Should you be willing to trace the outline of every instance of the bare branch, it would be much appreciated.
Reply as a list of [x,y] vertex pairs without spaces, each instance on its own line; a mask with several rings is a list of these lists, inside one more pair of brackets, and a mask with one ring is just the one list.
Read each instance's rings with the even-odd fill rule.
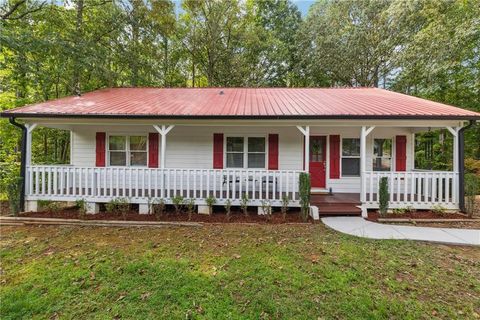
[[20,0],[14,4],[6,13],[0,16],[1,21],[2,20],[18,20],[23,18],[29,14],[39,11],[46,5],[47,1],[42,2],[39,6],[34,7],[30,8],[26,11],[21,14],[17,16],[12,16],[19,8],[22,5],[26,3],[26,0]]

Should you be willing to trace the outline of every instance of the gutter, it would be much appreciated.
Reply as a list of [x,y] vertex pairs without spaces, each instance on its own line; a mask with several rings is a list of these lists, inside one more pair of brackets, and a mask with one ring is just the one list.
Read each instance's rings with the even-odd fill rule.
[[475,120],[470,120],[469,124],[463,127],[459,130],[457,140],[458,138],[458,152],[459,174],[459,207],[461,212],[466,212],[465,199],[465,164],[464,160],[465,156],[465,140],[464,142],[465,131],[475,125]]
[[9,122],[13,125],[21,129],[22,130],[21,149],[21,165],[20,169],[21,185],[21,191],[19,199],[19,208],[20,212],[23,212],[25,208],[25,188],[26,166],[26,160],[27,138],[27,128],[23,124],[16,122],[14,117],[10,117]]

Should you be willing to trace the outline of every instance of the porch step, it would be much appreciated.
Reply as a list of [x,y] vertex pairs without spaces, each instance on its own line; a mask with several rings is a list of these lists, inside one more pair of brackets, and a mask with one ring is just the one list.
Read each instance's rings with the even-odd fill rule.
[[321,216],[338,215],[361,215],[361,209],[351,204],[329,204],[327,205],[323,203],[324,204],[313,204],[311,205],[316,205],[319,209],[319,215]]

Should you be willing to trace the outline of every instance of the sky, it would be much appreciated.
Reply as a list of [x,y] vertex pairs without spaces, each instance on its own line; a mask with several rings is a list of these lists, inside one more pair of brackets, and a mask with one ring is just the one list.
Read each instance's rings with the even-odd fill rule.
[[[302,15],[302,16],[306,16],[310,7],[315,1],[316,0],[291,0],[292,3],[296,4],[298,8]],[[181,1],[183,0],[172,0],[175,2],[177,13],[181,10],[180,5],[181,7]]]

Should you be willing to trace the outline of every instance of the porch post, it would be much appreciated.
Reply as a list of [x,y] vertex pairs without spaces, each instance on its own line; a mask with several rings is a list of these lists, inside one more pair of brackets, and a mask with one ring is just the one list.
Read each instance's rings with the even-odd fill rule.
[[457,204],[458,189],[459,167],[459,151],[458,134],[461,128],[462,127],[447,127],[447,128],[453,136],[453,154],[452,169],[454,176],[453,175],[452,188],[452,202]]
[[31,165],[32,153],[32,134],[33,130],[37,127],[37,124],[35,123],[33,124],[25,124],[25,125],[27,129],[27,136],[26,155],[26,165],[29,166]]
[[309,172],[309,155],[310,127],[306,125],[304,129],[302,126],[297,126],[298,130],[303,134],[305,139],[303,140],[305,141],[304,146],[304,171]]
[[367,155],[366,146],[366,139],[368,135],[372,132],[375,126],[366,127],[368,126],[361,126],[360,143],[360,167],[361,175],[360,173],[361,178],[360,199],[362,203],[362,216],[366,217],[366,208],[364,207],[366,199],[366,159]]
[[157,125],[153,125],[153,126],[161,136],[161,169],[165,169],[166,153],[166,136],[174,127],[174,125],[168,125],[170,126],[163,125],[160,127]]

